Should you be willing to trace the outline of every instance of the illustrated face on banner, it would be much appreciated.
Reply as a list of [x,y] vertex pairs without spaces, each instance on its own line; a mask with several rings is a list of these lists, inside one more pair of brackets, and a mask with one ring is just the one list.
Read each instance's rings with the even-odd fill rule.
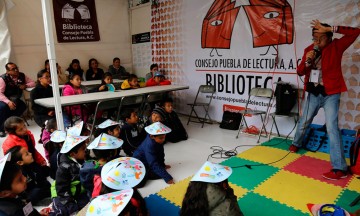
[[249,2],[252,5],[243,6],[249,20],[252,32],[253,40],[253,47],[259,47],[275,45],[284,44],[290,44],[293,42],[293,38],[294,28],[293,30],[294,23],[292,11],[290,4],[285,0],[266,1],[262,0],[254,0]]
[[230,0],[215,0],[213,4],[210,8],[206,16],[203,21],[202,28],[202,48],[214,48],[229,49],[230,47],[231,40],[234,24],[239,11],[240,7],[235,8],[235,2],[231,2]]

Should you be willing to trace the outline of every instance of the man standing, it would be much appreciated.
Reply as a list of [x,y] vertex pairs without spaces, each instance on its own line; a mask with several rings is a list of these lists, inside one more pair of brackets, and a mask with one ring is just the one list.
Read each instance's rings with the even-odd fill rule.
[[24,89],[30,87],[34,87],[35,85],[34,81],[32,80],[23,73],[18,71],[19,69],[16,64],[10,62],[5,65],[6,73],[0,76],[0,137],[5,137],[4,127],[4,123],[7,118],[11,116],[21,116],[26,109],[26,104],[21,100],[22,94]]
[[[328,133],[330,141],[330,157],[333,170],[322,175],[325,179],[336,180],[347,177],[347,165],[345,160],[344,151],[338,124],[338,115],[341,92],[347,91],[346,85],[342,74],[341,65],[342,56],[344,52],[356,39],[360,33],[360,29],[356,28],[340,26],[331,26],[327,24],[321,23],[316,19],[311,22],[312,28],[313,44],[305,48],[302,60],[297,70],[299,76],[305,75],[305,89],[308,93],[307,100],[303,108],[303,113],[300,119],[293,142],[289,149],[292,152],[297,152],[302,145],[302,141],[306,130],[318,112],[320,108],[324,108],[327,133]],[[333,33],[344,34],[340,39],[332,39]]]
[[126,69],[119,63],[121,63],[119,58],[117,57],[116,56],[113,60],[113,64],[109,66],[108,72],[109,72],[113,75],[113,79],[127,79],[129,77],[130,73],[126,72]]

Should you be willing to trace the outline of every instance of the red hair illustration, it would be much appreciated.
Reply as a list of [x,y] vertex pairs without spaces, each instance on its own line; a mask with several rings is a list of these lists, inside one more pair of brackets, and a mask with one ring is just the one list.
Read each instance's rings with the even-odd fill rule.
[[[245,10],[247,16],[251,27],[253,39],[253,47],[257,47],[271,46],[283,44],[289,44],[293,43],[294,29],[294,22],[293,18],[292,9],[289,3],[285,0],[249,0],[250,4],[251,5],[243,6]],[[264,55],[269,51],[270,47],[269,47],[267,51]]]
[[217,48],[224,49],[229,49],[231,41],[234,24],[239,11],[241,7],[235,7],[235,2],[231,2],[231,0],[215,0],[206,15],[203,21],[202,27],[202,31],[201,42],[202,48],[213,48],[211,52],[210,52],[210,56],[214,56],[211,53],[215,49],[217,53]]

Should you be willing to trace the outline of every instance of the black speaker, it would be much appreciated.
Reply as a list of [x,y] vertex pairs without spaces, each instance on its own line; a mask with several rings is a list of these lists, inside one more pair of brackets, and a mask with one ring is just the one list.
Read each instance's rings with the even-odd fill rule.
[[291,111],[296,102],[297,93],[296,91],[290,84],[282,82],[279,82],[276,87],[275,93],[276,101],[276,114],[281,115],[288,115]]

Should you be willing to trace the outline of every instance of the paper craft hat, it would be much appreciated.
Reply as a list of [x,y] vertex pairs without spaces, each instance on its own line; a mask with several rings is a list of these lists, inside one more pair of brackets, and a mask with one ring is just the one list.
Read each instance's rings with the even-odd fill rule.
[[108,119],[106,120],[100,124],[99,123],[98,128],[104,129],[105,128],[115,125],[120,125],[120,123],[112,120],[110,119]]
[[106,186],[113,189],[118,190],[128,189],[136,186],[142,181],[145,176],[146,171],[143,163],[139,160],[135,158],[129,157],[120,157],[109,162],[104,165],[101,171],[101,175],[102,181]]
[[84,123],[82,120],[81,122],[80,122],[72,127],[68,128],[67,133],[68,136],[80,136],[81,134],[81,133]]
[[285,0],[274,0],[270,1],[258,0],[250,0],[250,5],[243,6],[250,23],[253,39],[253,47],[259,47],[275,45],[284,44],[292,44],[294,36],[294,22],[292,10],[291,5]]
[[86,216],[99,215],[118,215],[122,212],[129,202],[132,197],[133,193],[133,189],[126,189],[128,190],[124,190],[106,194],[98,196],[90,202],[88,209],[87,208]]
[[10,161],[11,157],[11,153],[6,154],[3,158],[0,159],[0,183],[1,181],[1,177],[7,161]]
[[160,122],[156,122],[152,124],[146,127],[145,126],[145,130],[148,134],[153,135],[160,135],[170,133],[172,130],[168,127]]
[[202,48],[212,48],[229,49],[230,47],[234,25],[238,14],[241,7],[235,7],[236,2],[229,0],[215,0],[210,8],[207,13],[203,21],[202,25],[201,44]]
[[330,204],[307,204],[307,206],[309,210],[312,214],[314,216],[351,216],[354,214],[351,214],[344,209],[336,205]]
[[64,142],[66,138],[66,136],[67,136],[65,131],[59,130],[55,130],[50,136],[50,141],[58,143]]
[[154,75],[154,77],[160,77],[158,76],[163,77],[165,76],[160,72],[160,71],[156,71]]
[[101,134],[93,140],[87,148],[90,149],[106,150],[109,149],[116,149],[121,147],[123,143],[123,140],[107,134],[105,133],[103,133]]
[[67,153],[73,148],[79,144],[81,143],[89,137],[87,136],[67,136],[60,151],[60,153]]
[[196,181],[212,183],[218,183],[223,181],[227,179],[232,173],[232,169],[229,167],[218,164],[212,163],[208,161],[206,161],[201,168],[194,176],[191,180],[192,181]]

